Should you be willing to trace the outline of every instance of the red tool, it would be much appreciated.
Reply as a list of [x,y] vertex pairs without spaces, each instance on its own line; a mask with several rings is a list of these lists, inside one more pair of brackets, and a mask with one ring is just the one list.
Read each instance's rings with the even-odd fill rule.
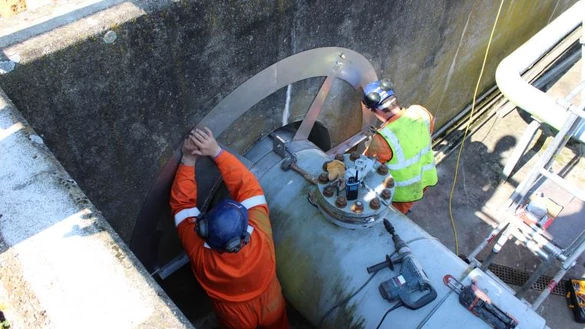
[[459,295],[459,302],[471,312],[479,317],[493,328],[498,329],[512,329],[517,327],[518,322],[514,317],[503,311],[491,302],[490,298],[482,291],[477,287],[475,282],[468,286],[465,286],[450,275],[446,275],[443,279],[444,284]]

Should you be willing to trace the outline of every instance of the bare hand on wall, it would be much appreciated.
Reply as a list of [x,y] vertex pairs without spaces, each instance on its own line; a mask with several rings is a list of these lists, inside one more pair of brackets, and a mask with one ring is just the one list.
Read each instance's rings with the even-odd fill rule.
[[192,134],[194,134],[195,130],[194,128],[190,133],[190,134],[185,140],[182,147],[182,155],[181,162],[186,165],[192,166],[195,164],[197,155],[194,152],[198,150],[197,146],[191,138]]
[[193,151],[193,154],[204,156],[208,156],[213,157],[217,156],[221,149],[218,144],[209,128],[205,127],[204,126],[203,130],[197,128],[192,131],[189,137],[197,147],[198,149]]

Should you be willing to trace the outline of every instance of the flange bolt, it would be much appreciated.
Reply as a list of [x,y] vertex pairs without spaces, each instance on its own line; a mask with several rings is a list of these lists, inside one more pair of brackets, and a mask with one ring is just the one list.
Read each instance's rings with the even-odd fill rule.
[[342,208],[344,208],[347,204],[347,200],[345,196],[341,196],[337,198],[335,203],[337,207]]
[[389,176],[385,178],[383,182],[383,186],[387,188],[391,188],[394,187],[394,180],[392,176]]
[[388,167],[386,165],[382,164],[377,168],[377,173],[383,176],[387,175],[388,173]]
[[364,208],[363,203],[360,201],[356,201],[356,202],[352,204],[351,209],[353,212],[358,213],[362,213],[362,212]]
[[318,178],[319,183],[324,184],[328,183],[329,181],[328,177],[328,173],[324,172],[325,173],[321,173]]
[[323,191],[323,195],[326,197],[332,197],[336,189],[334,186],[327,186]]
[[381,193],[381,197],[386,200],[390,198],[391,196],[391,191],[388,189],[384,189]]
[[352,152],[351,152],[350,156],[350,160],[353,161],[354,161],[360,158],[360,153],[356,151]]
[[339,153],[335,155],[335,160],[338,160],[342,162],[344,161],[344,155],[341,153]]
[[376,198],[372,199],[369,204],[372,209],[376,210],[380,208],[380,200],[377,196]]

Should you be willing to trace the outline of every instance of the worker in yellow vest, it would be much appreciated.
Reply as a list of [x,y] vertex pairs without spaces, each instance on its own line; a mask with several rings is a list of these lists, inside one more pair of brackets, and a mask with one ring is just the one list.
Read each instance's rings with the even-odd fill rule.
[[400,108],[392,84],[388,79],[383,79],[372,82],[365,87],[363,104],[375,114],[378,119],[382,121],[382,125],[373,136],[364,154],[371,157],[376,157],[379,161],[387,166],[395,181],[395,193],[392,199],[393,206],[399,211],[406,214],[412,206],[413,202],[421,199],[426,188],[437,184],[438,179],[431,144],[431,136],[434,126],[434,119],[431,113],[420,105],[413,105],[407,108]]

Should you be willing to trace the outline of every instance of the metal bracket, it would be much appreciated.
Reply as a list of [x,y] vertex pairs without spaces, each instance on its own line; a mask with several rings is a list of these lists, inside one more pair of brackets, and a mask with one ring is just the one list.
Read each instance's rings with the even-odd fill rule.
[[280,136],[276,134],[272,133],[270,135],[273,141],[273,151],[277,154],[283,158],[286,158],[287,149],[286,148],[286,144],[287,142]]

